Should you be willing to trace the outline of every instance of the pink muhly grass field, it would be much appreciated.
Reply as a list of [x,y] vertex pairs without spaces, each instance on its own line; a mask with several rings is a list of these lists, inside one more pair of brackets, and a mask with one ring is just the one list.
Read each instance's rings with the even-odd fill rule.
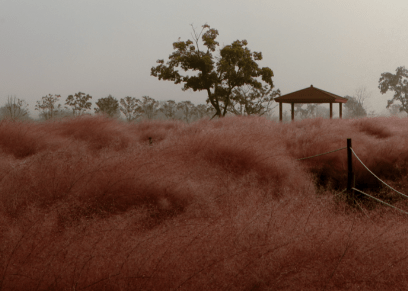
[[[375,174],[401,192],[408,194],[408,119],[388,118],[368,118],[353,120],[326,120],[320,118],[281,124],[258,117],[231,117],[210,121],[204,119],[191,124],[174,121],[127,123],[101,117],[85,117],[40,123],[0,121],[0,290],[347,290],[403,290],[408,288],[408,216],[359,195],[355,196],[361,208],[347,204],[345,193],[339,194],[347,185],[347,158],[345,150],[306,160],[297,159],[345,147],[347,138],[352,138],[352,147],[359,157]],[[385,188],[353,157],[357,188],[408,211],[408,204],[402,198]]]

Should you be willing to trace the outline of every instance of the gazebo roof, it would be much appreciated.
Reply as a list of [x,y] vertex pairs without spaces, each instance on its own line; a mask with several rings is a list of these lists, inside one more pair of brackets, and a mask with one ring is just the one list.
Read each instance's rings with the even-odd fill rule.
[[277,102],[288,103],[346,103],[349,99],[334,94],[317,88],[312,85],[302,90],[296,91],[273,99]]

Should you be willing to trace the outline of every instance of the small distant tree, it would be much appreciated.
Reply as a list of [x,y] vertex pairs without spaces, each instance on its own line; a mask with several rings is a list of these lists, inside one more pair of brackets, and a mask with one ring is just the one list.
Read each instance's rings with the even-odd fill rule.
[[384,94],[388,91],[394,91],[394,95],[393,99],[387,101],[388,103],[386,107],[387,109],[396,101],[400,101],[401,105],[400,110],[408,113],[408,70],[403,66],[396,68],[396,74],[388,73],[390,72],[382,73],[381,75],[378,88],[379,88],[381,93]]
[[142,102],[141,106],[144,114],[145,114],[148,119],[152,119],[156,116],[159,111],[160,103],[154,99],[148,96],[143,96],[142,98]]
[[167,101],[161,102],[159,110],[160,111],[165,114],[166,118],[173,119],[177,118],[176,117],[177,109],[177,103],[173,100],[169,100]]
[[4,107],[3,113],[2,115],[7,118],[9,118],[12,120],[23,119],[28,118],[29,113],[28,106],[28,104],[23,100],[15,97],[8,96],[7,102],[5,106]]
[[286,122],[291,121],[291,116],[289,115],[287,111],[285,111],[283,112],[282,121]]
[[119,108],[119,101],[112,96],[110,95],[107,97],[98,99],[96,103],[97,107],[95,108],[94,109],[96,114],[105,114],[109,116],[110,117],[119,117],[120,113]]
[[355,94],[353,96],[360,105],[361,103],[361,107],[365,108],[364,105],[365,100],[366,100],[371,97],[371,92],[368,92],[366,87],[360,87],[355,90]]
[[295,116],[300,118],[303,119],[307,117],[308,113],[306,109],[302,108],[304,104],[300,103],[295,103],[294,106],[294,114]]
[[327,107],[319,105],[317,105],[315,110],[316,114],[316,117],[320,117],[328,119],[330,118],[330,109]]
[[378,115],[375,110],[371,110],[369,111],[367,116],[369,117],[373,117],[378,116]]
[[120,104],[119,108],[120,110],[125,116],[128,122],[130,122],[137,119],[142,116],[143,112],[142,106],[142,102],[138,99],[134,97],[126,96],[128,97],[122,98],[120,100]]
[[345,118],[355,118],[366,117],[367,115],[366,109],[363,106],[363,101],[365,101],[361,99],[361,95],[360,97],[348,96],[344,96],[349,100],[344,105],[346,110],[345,114]]
[[[317,115],[317,110],[318,104],[310,103],[305,103],[307,104],[301,103],[295,103],[294,106],[294,113],[296,117],[297,115],[300,119],[311,118],[315,118]],[[303,106],[306,105],[306,107]]]
[[367,91],[368,90],[364,87],[360,87],[355,90],[355,94],[352,96],[344,96],[349,100],[344,105],[346,110],[345,114],[345,118],[356,118],[365,117],[369,114],[367,114],[367,110],[364,105],[365,100],[371,96],[371,93]]
[[198,119],[200,119],[204,117],[211,117],[213,116],[215,112],[214,108],[210,105],[202,104],[200,104],[196,106],[196,115]]
[[315,103],[298,103],[294,104],[294,114],[301,119],[312,118],[322,117],[323,118],[329,118],[330,116],[330,111],[328,108],[324,107],[319,104]]
[[91,109],[92,102],[87,101],[93,97],[88,94],[86,96],[85,93],[79,92],[73,95],[70,95],[67,97],[65,105],[67,105],[71,107],[74,116],[78,116],[85,113],[86,111]]
[[400,113],[404,111],[401,104],[393,104],[388,107],[388,111],[389,111],[391,115],[396,116],[400,114]]
[[258,89],[259,88],[252,88],[249,86],[244,86],[234,89],[231,98],[231,103],[228,111],[237,115],[257,115],[261,116],[266,113],[270,113],[277,105],[273,106],[274,102],[274,98],[280,96],[280,91],[279,89],[275,91],[272,87],[266,85]]
[[54,118],[61,110],[62,110],[61,105],[56,103],[60,100],[57,99],[61,97],[60,95],[55,95],[49,94],[45,96],[43,96],[41,100],[36,102],[35,109],[39,111],[40,118],[47,120]]
[[177,104],[177,109],[181,110],[183,118],[188,124],[190,122],[192,117],[195,115],[197,110],[194,104],[190,101],[182,101]]

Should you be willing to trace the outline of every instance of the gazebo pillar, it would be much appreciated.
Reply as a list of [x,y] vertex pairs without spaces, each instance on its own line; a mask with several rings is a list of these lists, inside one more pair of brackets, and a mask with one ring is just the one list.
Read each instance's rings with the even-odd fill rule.
[[281,123],[282,119],[282,102],[279,102],[279,120]]
[[332,110],[333,112],[332,108],[332,104],[330,101],[330,119],[332,119]]
[[293,122],[294,118],[294,104],[292,101],[291,106],[291,119]]
[[339,118],[342,119],[342,103],[339,103]]

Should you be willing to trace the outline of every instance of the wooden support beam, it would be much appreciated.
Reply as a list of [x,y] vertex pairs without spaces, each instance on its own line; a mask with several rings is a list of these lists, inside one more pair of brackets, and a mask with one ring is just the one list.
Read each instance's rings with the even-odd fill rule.
[[294,118],[294,103],[291,103],[291,119],[293,122]]
[[354,190],[351,189],[354,187],[353,179],[354,177],[353,169],[352,160],[352,152],[351,150],[352,146],[352,142],[351,138],[347,138],[347,159],[348,167],[347,186],[348,198],[351,203],[354,204]]
[[339,105],[339,118],[342,119],[342,104],[344,104],[340,102]]
[[330,115],[330,119],[332,119],[333,113],[332,103],[329,103]]
[[282,122],[282,102],[279,102],[279,121]]

